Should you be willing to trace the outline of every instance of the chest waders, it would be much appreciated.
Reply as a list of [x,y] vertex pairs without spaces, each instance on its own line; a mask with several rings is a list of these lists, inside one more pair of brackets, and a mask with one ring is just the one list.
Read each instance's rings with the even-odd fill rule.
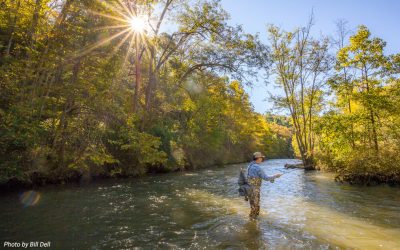
[[[262,180],[261,178],[256,178],[247,176],[248,183],[250,184],[252,188],[252,192],[251,192],[249,197],[250,209],[251,207],[249,217],[252,219],[254,219],[258,217],[260,209],[260,191]],[[252,166],[253,165],[249,166],[247,173],[248,172],[249,174],[249,171]]]

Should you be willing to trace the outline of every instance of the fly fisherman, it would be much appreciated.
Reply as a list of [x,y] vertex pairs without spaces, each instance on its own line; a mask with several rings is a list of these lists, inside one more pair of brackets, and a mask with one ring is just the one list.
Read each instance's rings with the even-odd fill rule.
[[251,219],[255,219],[258,217],[260,208],[260,191],[262,180],[273,182],[277,178],[279,178],[282,174],[279,173],[272,176],[266,175],[259,165],[266,157],[259,152],[255,152],[253,155],[253,161],[249,165],[247,169],[247,179],[252,188],[252,192],[250,193],[249,200],[251,208],[250,215],[249,215]]

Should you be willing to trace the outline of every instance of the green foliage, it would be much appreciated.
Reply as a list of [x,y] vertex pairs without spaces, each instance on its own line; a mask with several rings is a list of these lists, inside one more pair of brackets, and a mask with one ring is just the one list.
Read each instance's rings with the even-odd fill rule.
[[[293,32],[285,32],[273,25],[269,27],[269,31],[272,48],[272,68],[277,77],[276,82],[284,90],[285,96],[273,98],[277,106],[285,108],[289,111],[294,134],[292,138],[294,154],[301,156],[305,165],[309,157],[319,167],[337,172],[339,180],[362,183],[400,183],[399,155],[400,145],[399,80],[399,54],[386,55],[384,51],[386,44],[382,39],[372,37],[370,32],[366,26],[360,26],[357,32],[349,37],[347,45],[346,30],[342,23],[338,26],[339,36],[337,40],[338,49],[334,68],[331,64],[330,55],[322,56],[327,50],[327,40],[316,41],[309,36],[309,30],[312,23],[312,19],[308,26]],[[284,124],[278,119],[270,116],[269,120]],[[329,96],[329,102],[324,102],[324,96]]]
[[113,174],[118,173],[118,174],[132,176],[146,174],[148,165],[149,166],[164,164],[166,161],[166,156],[165,152],[159,150],[161,143],[160,138],[138,131],[133,118],[128,118],[127,122],[118,128],[117,130],[111,131],[109,138],[113,138],[108,141],[108,146],[114,155],[118,155],[118,159],[121,159],[113,170]]
[[360,26],[356,34],[350,37],[348,45],[340,49],[337,54],[336,73],[329,82],[331,88],[335,93],[337,98],[330,111],[319,118],[316,128],[318,136],[318,159],[321,166],[338,172],[340,178],[347,181],[364,183],[399,182],[400,178],[399,154],[400,144],[399,129],[400,125],[398,103],[400,97],[398,73],[396,69],[396,55],[385,56],[384,52],[385,42],[378,38],[372,38],[366,26]]
[[[134,176],[156,171],[168,171],[206,166],[247,160],[253,151],[265,148],[267,143],[281,140],[275,138],[267,122],[254,112],[242,85],[258,66],[268,67],[268,50],[255,35],[245,34],[240,26],[233,27],[228,24],[228,16],[217,1],[153,1],[139,2],[137,7],[156,22],[139,41],[141,83],[135,81],[135,41],[129,32],[116,36],[125,29],[120,1],[29,0],[1,1],[0,19],[0,184],[12,180],[41,184],[77,180],[83,176]],[[160,28],[167,20],[172,21],[176,31],[162,33]],[[270,152],[278,153],[286,148],[277,147]],[[131,6],[135,1],[122,1]]]
[[11,178],[26,179],[24,172],[27,168],[23,167],[29,164],[31,160],[29,149],[35,147],[35,141],[40,129],[36,124],[31,123],[30,119],[24,113],[17,109],[13,109],[12,112],[6,112],[0,109],[0,177],[0,181],[3,182]]

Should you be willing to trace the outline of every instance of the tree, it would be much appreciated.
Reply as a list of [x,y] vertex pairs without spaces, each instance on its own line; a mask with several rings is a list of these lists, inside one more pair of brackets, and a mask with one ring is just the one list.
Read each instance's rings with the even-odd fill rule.
[[[334,90],[338,99],[337,105],[344,110],[348,117],[350,130],[349,141],[353,149],[355,148],[355,136],[353,120],[355,119],[355,115],[353,113],[352,106],[354,105],[352,100],[353,96],[354,87],[353,83],[354,71],[349,67],[341,65],[336,59],[336,73],[330,78],[328,82],[332,90]],[[336,35],[333,39],[335,47],[338,51],[342,49],[347,45],[347,41],[349,37],[351,32],[347,28],[347,21],[343,20],[340,20],[336,22],[337,30],[335,35]]]
[[303,163],[307,169],[314,169],[314,150],[315,142],[314,121],[321,109],[323,93],[322,88],[329,73],[331,66],[331,58],[328,53],[329,42],[327,38],[318,40],[314,39],[310,36],[310,32],[313,22],[311,18],[307,26],[302,28],[297,29],[293,32],[286,32],[279,29],[278,27],[271,25],[268,30],[273,64],[272,68],[273,72],[276,77],[276,82],[284,91],[285,97],[273,97],[277,105],[288,109],[293,123],[294,135]]
[[[272,137],[269,125],[253,110],[242,84],[249,84],[257,66],[262,65],[266,68],[269,60],[267,47],[261,44],[257,36],[245,33],[240,26],[228,25],[228,16],[217,1],[193,1],[162,0],[158,1],[38,0],[22,1],[2,1],[0,11],[0,136],[0,184],[11,180],[33,184],[58,183],[93,176],[134,176],[156,171],[167,171],[247,160],[252,151],[264,146],[263,136]],[[129,19],[133,9],[150,19],[150,27],[140,40],[140,45],[136,50]],[[133,63],[137,62],[136,53],[142,63],[139,72],[142,77],[140,84],[134,81]],[[169,21],[176,29],[169,31],[162,28]],[[132,103],[136,100],[137,111],[132,113]]]
[[318,136],[318,149],[317,158],[320,165],[339,173],[338,178],[346,181],[371,184],[376,183],[396,183],[400,180],[399,176],[399,135],[398,130],[399,122],[398,102],[399,98],[398,63],[398,55],[384,55],[385,42],[378,38],[372,38],[368,29],[364,26],[360,26],[357,32],[350,37],[348,44],[340,47],[336,57],[336,74],[329,81],[331,89],[334,94],[331,104],[326,113],[319,118],[316,127],[316,132]]
[[344,69],[348,67],[353,68],[356,72],[351,84],[356,88],[358,93],[355,96],[361,103],[366,112],[367,121],[366,128],[369,145],[373,145],[375,152],[378,153],[379,149],[378,137],[379,135],[380,126],[377,122],[377,115],[376,106],[374,100],[378,99],[380,95],[379,90],[382,86],[382,82],[377,78],[383,73],[383,69],[388,61],[386,57],[383,53],[383,50],[386,45],[384,41],[378,38],[370,38],[370,32],[366,26],[360,26],[356,34],[350,37],[350,44],[339,50],[338,55],[338,69]]

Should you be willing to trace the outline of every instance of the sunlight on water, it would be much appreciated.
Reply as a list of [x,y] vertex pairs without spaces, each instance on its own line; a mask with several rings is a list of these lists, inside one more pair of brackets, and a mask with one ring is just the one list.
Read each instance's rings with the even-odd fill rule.
[[228,198],[214,194],[202,190],[190,189],[186,189],[186,196],[196,203],[201,205],[206,208],[216,208],[224,209],[227,214],[235,213],[243,216],[248,215],[248,207],[246,203],[241,199],[236,198],[232,199],[233,198]]
[[[372,224],[360,219],[338,212],[333,209],[317,205],[303,200],[302,198],[286,196],[279,201],[275,201],[283,211],[279,213],[267,213],[266,219],[274,221],[278,226],[281,222],[282,214],[290,215],[290,220],[282,226],[297,227],[308,232],[317,237],[325,240],[340,247],[366,249],[400,249],[400,234],[400,229],[392,229]],[[302,212],[292,212],[287,210],[299,210]]]
[[195,173],[186,173],[183,175],[188,176],[195,176],[199,174]]

